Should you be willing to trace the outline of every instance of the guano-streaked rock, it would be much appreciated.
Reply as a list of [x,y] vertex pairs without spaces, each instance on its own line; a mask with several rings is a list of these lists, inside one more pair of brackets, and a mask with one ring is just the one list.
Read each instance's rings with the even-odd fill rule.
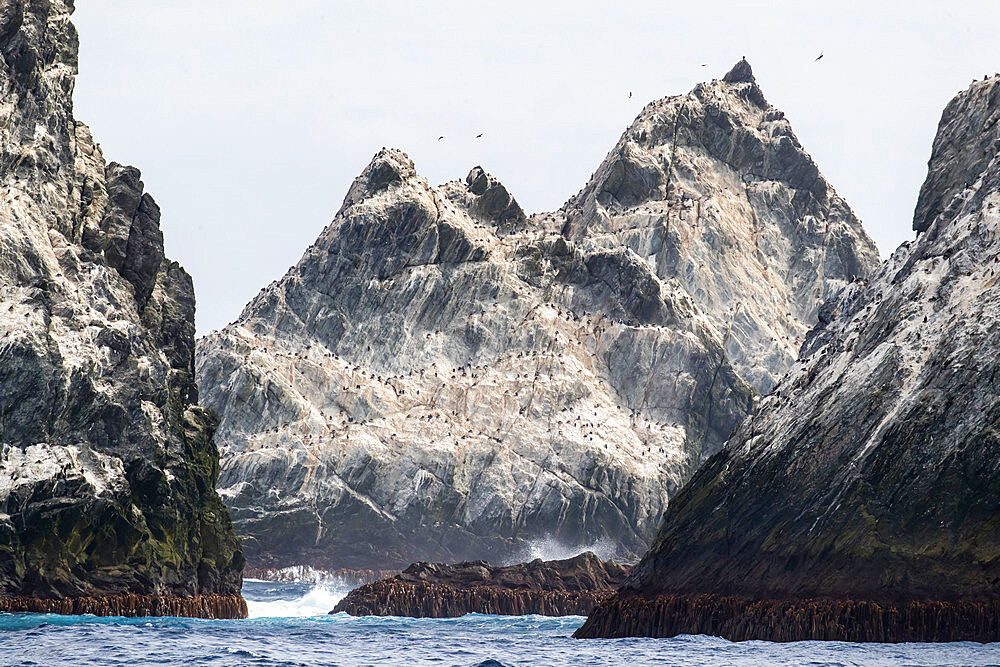
[[715,451],[750,410],[754,394],[767,390],[788,369],[823,300],[877,266],[877,253],[856,219],[802,150],[781,113],[768,105],[744,62],[737,77],[699,85],[690,94],[649,104],[583,189],[559,211],[525,217],[509,190],[479,167],[464,180],[431,187],[401,152],[383,149],[351,187],[341,210],[293,269],[254,298],[236,322],[199,342],[198,375],[204,401],[219,413],[223,469],[219,484],[255,567],[398,568],[415,561],[511,560],[536,538],[551,537],[568,545],[614,543],[624,555],[645,550],[672,493]]
[[655,542],[616,597],[597,609],[577,634],[582,637],[639,635],[660,636],[705,632],[732,639],[874,641],[999,641],[1000,631],[1000,286],[1000,76],[976,83],[950,103],[944,113],[914,217],[918,238],[900,247],[871,280],[854,283],[826,306],[795,367],[744,423],[723,450],[706,463],[673,500]]
[[176,614],[221,617],[246,616],[246,605],[240,596],[242,555],[227,511],[213,487],[220,467],[212,436],[218,420],[198,405],[194,374],[194,295],[190,276],[164,256],[159,207],[145,191],[137,169],[107,163],[86,127],[73,119],[71,98],[77,66],[77,35],[70,21],[73,2],[0,0],[0,85],[3,89],[0,137],[0,611],[139,615]]

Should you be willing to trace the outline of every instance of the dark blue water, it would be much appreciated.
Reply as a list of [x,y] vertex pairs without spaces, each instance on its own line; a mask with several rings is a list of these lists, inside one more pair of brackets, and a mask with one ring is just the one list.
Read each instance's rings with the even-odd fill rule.
[[295,614],[316,614],[319,608],[327,609],[345,592],[335,587],[247,582],[244,590],[254,618],[242,621],[211,621],[169,618],[137,619],[0,614],[0,665],[283,665],[294,666],[333,665],[536,666],[587,665],[866,665],[1000,665],[1000,644],[852,644],[825,642],[774,644],[763,642],[732,643],[716,638],[688,635],[668,640],[574,640],[569,636],[583,622],[583,618],[507,617],[471,615],[458,619],[351,618],[345,615],[291,616]]

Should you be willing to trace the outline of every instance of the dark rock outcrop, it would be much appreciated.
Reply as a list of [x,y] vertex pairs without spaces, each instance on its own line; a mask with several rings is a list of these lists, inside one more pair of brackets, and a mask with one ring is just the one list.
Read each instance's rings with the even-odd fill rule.
[[254,567],[399,568],[415,561],[518,560],[545,537],[581,551],[603,541],[625,557],[647,549],[670,496],[726,439],[750,410],[755,393],[767,391],[790,366],[823,301],[878,265],[877,253],[852,212],[823,178],[779,111],[768,105],[744,62],[737,77],[698,85],[691,93],[652,102],[628,129],[584,189],[557,212],[526,217],[500,181],[477,167],[463,180],[432,188],[400,151],[382,150],[351,187],[341,210],[295,267],[253,299],[236,322],[199,342],[198,374],[203,400],[222,416],[217,438],[224,456],[219,486],[230,507]]
[[77,67],[77,36],[70,20],[72,2],[0,0],[0,84],[4,91],[0,137],[0,610],[134,615],[163,613],[217,617],[245,617],[246,608],[240,596],[243,556],[228,513],[214,488],[219,472],[218,454],[212,439],[219,420],[199,406],[194,374],[194,294],[190,276],[164,256],[159,210],[134,168],[107,163],[86,127],[73,120],[71,94]]
[[862,601],[839,599],[749,600],[745,598],[714,595],[663,595],[652,597],[625,595],[609,598],[577,633],[577,637],[617,638],[634,636],[671,637],[682,634],[699,634],[725,637],[732,641],[761,640],[783,642],[808,640],[854,642],[927,642],[991,641],[1000,635],[1000,601],[911,601],[903,603]]
[[469,174],[466,179],[469,193],[473,197],[470,208],[473,213],[487,221],[502,224],[523,223],[526,219],[524,212],[508,190],[494,177],[477,166]]
[[399,575],[362,586],[350,592],[331,613],[345,612],[355,616],[455,617],[470,613],[509,615],[535,614],[553,616],[586,615],[600,602],[609,597],[626,576],[627,570],[613,561],[604,562],[590,551],[573,558],[553,561],[536,560],[512,566],[496,567],[484,561],[467,562],[451,565],[420,563],[412,565]]
[[616,598],[597,609],[577,635],[585,637],[712,632],[732,639],[886,641],[1000,641],[1000,336],[1000,147],[981,160],[984,132],[1000,114],[1000,77],[993,77],[958,95],[945,112],[921,197],[917,212],[918,238],[900,248],[870,281],[854,284],[826,308],[792,372],[740,428],[722,452],[713,457],[672,500],[659,535]]

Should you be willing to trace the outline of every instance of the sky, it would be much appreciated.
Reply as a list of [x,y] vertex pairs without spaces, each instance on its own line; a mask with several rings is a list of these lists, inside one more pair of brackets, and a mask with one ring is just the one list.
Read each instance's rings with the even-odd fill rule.
[[912,236],[911,218],[938,121],[946,103],[973,80],[1000,70],[1000,4],[994,0],[818,1],[701,0],[696,2],[433,1],[389,0],[78,0],[74,19],[81,36],[80,70],[75,93],[75,118],[89,124],[107,159],[140,167],[146,187],[160,205],[167,253],[193,274],[198,302],[197,327],[200,335],[227,325],[262,287],[281,277],[334,217],[350,185],[383,145],[405,150],[432,185],[463,177],[477,164],[499,177],[529,213],[555,209],[581,188],[643,106],[654,99],[688,92],[698,81],[721,77],[745,55],[769,103],[784,111],[800,141],[835,188],[855,210],[884,256]]

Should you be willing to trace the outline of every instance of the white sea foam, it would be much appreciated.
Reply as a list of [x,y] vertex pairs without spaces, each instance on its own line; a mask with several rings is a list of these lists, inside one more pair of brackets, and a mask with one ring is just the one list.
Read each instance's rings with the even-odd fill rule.
[[288,596],[265,600],[256,599],[245,590],[249,618],[286,618],[322,616],[328,614],[340,600],[346,596],[351,588],[346,586],[335,586],[327,584],[317,584],[306,590],[304,594],[299,594],[298,590],[290,590]]

